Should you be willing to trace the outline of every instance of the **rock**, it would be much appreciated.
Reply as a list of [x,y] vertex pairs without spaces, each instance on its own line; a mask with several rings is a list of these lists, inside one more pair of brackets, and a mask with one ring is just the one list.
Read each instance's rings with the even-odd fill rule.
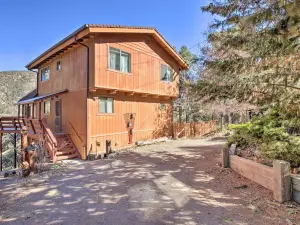
[[293,222],[290,221],[292,220],[286,219],[287,225],[293,225]]
[[261,158],[262,155],[260,151],[258,150],[256,150],[255,149],[254,154],[256,157]]
[[124,162],[120,160],[117,160],[111,163],[112,167],[117,167],[125,165],[124,164]]
[[252,204],[248,206],[248,208],[254,211],[257,209],[254,205],[252,205]]
[[235,155],[237,144],[232,144],[229,149],[229,154],[231,155]]

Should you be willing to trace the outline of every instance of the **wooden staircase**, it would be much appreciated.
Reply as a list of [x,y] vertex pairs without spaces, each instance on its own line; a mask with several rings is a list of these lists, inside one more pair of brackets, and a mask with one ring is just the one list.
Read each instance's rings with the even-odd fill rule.
[[53,163],[63,160],[75,158],[80,158],[80,155],[75,145],[72,140],[68,134],[61,134],[55,135],[48,126],[45,120],[27,118],[15,117],[0,117],[0,134],[7,133],[22,133],[22,127],[27,127],[27,134],[29,138],[37,140],[43,140],[44,146],[47,150],[51,159]]
[[58,162],[59,161],[69,159],[78,158],[78,152],[76,147],[71,139],[69,135],[65,134],[58,134],[60,135],[56,135],[57,145],[56,157]]

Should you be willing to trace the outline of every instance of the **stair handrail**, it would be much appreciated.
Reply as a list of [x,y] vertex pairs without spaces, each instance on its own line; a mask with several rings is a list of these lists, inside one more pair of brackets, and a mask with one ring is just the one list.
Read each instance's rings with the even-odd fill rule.
[[44,118],[43,120],[42,118],[41,123],[43,127],[44,131],[44,132],[49,138],[51,142],[52,143],[53,143],[56,148],[58,145],[57,140],[50,128],[48,126]]
[[75,129],[71,122],[69,120],[69,124],[72,129],[74,132],[76,136],[77,136],[81,143],[82,145],[84,143],[82,139],[78,133]]
[[50,128],[48,126],[45,119],[41,119],[43,120],[40,120],[42,128],[44,132],[44,137],[45,141],[49,143],[51,147],[51,149],[49,149],[50,153],[51,153],[51,157],[54,163],[58,160],[57,159],[56,154],[58,145],[57,140]]

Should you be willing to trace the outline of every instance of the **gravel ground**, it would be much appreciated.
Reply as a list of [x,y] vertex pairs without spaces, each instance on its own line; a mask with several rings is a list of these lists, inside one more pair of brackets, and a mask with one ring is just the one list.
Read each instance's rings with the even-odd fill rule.
[[110,157],[110,159],[94,161],[71,161],[67,162],[68,167],[58,168],[42,175],[28,179],[5,178],[0,180],[0,224],[103,224],[107,225],[130,224],[153,224],[157,225],[164,224],[269,224],[300,224],[300,206],[293,202],[282,204],[274,202],[270,191],[251,182],[229,169],[221,169],[220,164],[220,150],[222,146],[223,140],[218,138],[190,140],[179,140],[123,151]]

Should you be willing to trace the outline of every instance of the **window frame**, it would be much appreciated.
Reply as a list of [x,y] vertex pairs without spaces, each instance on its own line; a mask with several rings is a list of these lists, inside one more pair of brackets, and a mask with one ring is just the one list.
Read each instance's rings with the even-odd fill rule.
[[[174,69],[170,66],[166,64],[161,64],[161,70],[160,77],[160,81],[164,82],[173,83],[174,81],[174,76],[173,78],[174,73]],[[163,73],[164,69],[162,68],[166,67],[166,71],[167,73],[169,69],[171,73],[170,81],[169,79],[168,76],[166,80],[163,79]]]
[[[104,115],[111,115],[115,113],[115,99],[112,97],[101,96],[98,98],[99,104],[99,114]],[[112,99],[112,112],[107,112],[107,104],[108,100],[107,102],[108,99]],[[101,100],[102,100],[105,99],[105,109],[104,111],[106,112],[102,112],[101,109]]]
[[[50,80],[50,75],[51,77],[50,71],[51,73],[50,66],[46,66],[48,67],[44,67],[42,70],[41,68],[40,77],[41,75],[40,80],[41,82],[45,82],[49,80]],[[49,78],[47,79],[43,79],[43,71],[45,70],[48,69],[49,71]]]
[[[57,60],[56,63],[56,71],[58,72],[62,71],[62,60]],[[59,62],[60,64],[60,68],[59,70],[57,66]]]
[[[128,52],[118,48],[111,46],[109,46],[108,49],[108,55],[109,53],[108,62],[108,69],[111,70],[126,74],[132,74],[132,54]],[[119,54],[119,69],[117,69],[111,68],[111,51],[114,51]],[[121,71],[121,59],[122,53],[127,54],[128,54],[128,71]]]
[[[51,102],[52,101],[48,100],[43,102],[43,106],[44,110],[43,109],[44,115],[50,115],[51,113]],[[46,112],[46,103],[49,103],[49,112]]]

